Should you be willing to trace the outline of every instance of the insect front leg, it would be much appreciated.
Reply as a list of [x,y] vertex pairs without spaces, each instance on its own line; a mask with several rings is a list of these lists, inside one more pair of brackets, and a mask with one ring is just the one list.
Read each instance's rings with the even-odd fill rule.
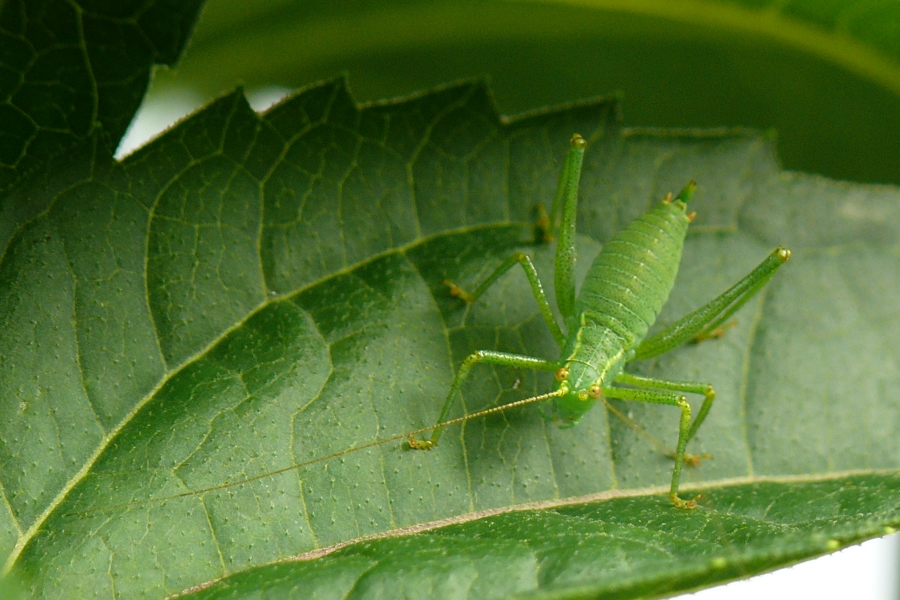
[[764,287],[780,266],[790,258],[790,250],[780,247],[774,251],[750,273],[722,294],[658,333],[646,339],[637,347],[633,359],[638,360],[650,358],[664,353],[692,339],[702,339],[715,336],[711,333],[719,329],[723,323]]
[[[538,223],[538,228],[544,230],[543,237],[550,240],[560,214],[562,218],[559,228],[559,238],[554,267],[554,283],[558,307],[564,319],[573,316],[575,299],[575,233],[577,209],[577,198],[586,143],[582,136],[575,134],[572,138],[549,217],[543,210]],[[504,273],[517,263],[522,264],[545,321],[560,348],[565,346],[565,335],[556,320],[545,294],[536,270],[529,257],[522,253],[516,253],[501,264],[471,293],[450,281],[443,282],[451,288],[451,294],[469,303],[473,303]]]
[[[646,388],[652,388],[676,392],[700,394],[704,396],[704,401],[687,434],[686,444],[692,439],[708,414],[715,399],[716,394],[711,384],[705,383],[668,380],[637,376],[623,372],[614,380],[618,383]],[[684,454],[684,461],[691,466],[697,466],[703,458],[711,458],[708,454],[698,455]],[[670,457],[675,458],[675,454],[667,453]]]
[[[468,376],[471,369],[475,364],[484,363],[516,367],[532,370],[557,371],[561,366],[558,362],[531,357],[500,352],[482,350],[469,355],[463,362],[455,376],[449,392],[436,423],[440,424],[446,421],[454,400],[463,383]],[[430,438],[426,440],[420,440],[411,435],[408,439],[409,447],[416,449],[428,449],[437,444],[442,431],[442,427],[436,427],[432,432]]]
[[459,286],[449,281],[443,282],[451,288],[450,293],[470,304],[475,302],[502,275],[516,264],[521,264],[529,281],[532,292],[538,304],[543,317],[559,347],[563,347],[565,343],[565,335],[556,320],[544,291],[536,269],[530,258],[526,254],[517,252],[500,264],[471,294]]
[[685,500],[679,497],[678,492],[680,477],[684,462],[685,450],[691,426],[691,408],[684,396],[676,392],[613,387],[605,388],[601,390],[605,397],[626,400],[678,406],[681,410],[681,416],[679,426],[679,436],[675,454],[675,465],[671,482],[669,497],[675,507],[683,509],[692,509],[696,507],[696,498],[689,500]]

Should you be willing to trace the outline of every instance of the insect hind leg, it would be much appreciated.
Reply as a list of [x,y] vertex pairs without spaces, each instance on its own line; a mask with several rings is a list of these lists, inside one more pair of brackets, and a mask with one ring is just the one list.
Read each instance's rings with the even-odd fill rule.
[[679,423],[679,436],[675,454],[675,465],[670,487],[669,498],[676,508],[685,509],[692,509],[696,507],[696,498],[689,500],[684,500],[678,495],[678,491],[681,472],[684,464],[685,450],[691,425],[691,409],[684,396],[678,392],[629,388],[609,387],[604,387],[602,392],[605,397],[626,400],[670,405],[679,407],[681,411],[681,417]]
[[750,273],[722,294],[651,337],[646,338],[637,348],[633,359],[640,360],[660,355],[692,339],[702,340],[720,335],[719,330],[727,327],[726,321],[739,309],[762,289],[775,273],[790,257],[790,250],[780,247],[774,251]]

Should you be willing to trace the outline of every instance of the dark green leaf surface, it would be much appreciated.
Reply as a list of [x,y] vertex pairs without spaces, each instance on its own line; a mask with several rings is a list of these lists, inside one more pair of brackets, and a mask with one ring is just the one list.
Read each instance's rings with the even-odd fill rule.
[[0,11],[0,39],[3,67],[0,71],[0,191],[6,192],[16,179],[46,165],[47,161],[72,149],[101,129],[116,143],[123,135],[145,93],[153,63],[173,65],[186,43],[203,0],[121,0],[114,2],[68,2],[64,0],[7,0]]
[[[340,81],[311,88],[260,117],[251,111],[239,93],[224,97],[120,165],[91,137],[68,163],[55,164],[22,198],[42,197],[47,210],[20,221],[4,241],[0,275],[2,432],[3,548],[36,597],[162,597],[223,578],[231,593],[249,594],[261,579],[296,588],[298,597],[376,594],[503,596],[510,594],[657,594],[734,577],[871,537],[899,524],[900,306],[887,300],[900,294],[900,202],[895,188],[852,185],[778,171],[770,141],[745,131],[667,132],[620,129],[613,103],[591,104],[505,122],[498,119],[482,85],[462,84],[394,103],[357,107]],[[690,514],[671,508],[659,493],[671,476],[672,461],[600,407],[573,430],[558,430],[530,407],[456,426],[431,453],[387,444],[245,484],[157,502],[147,502],[254,476],[433,423],[456,366],[471,350],[489,348],[555,358],[555,345],[519,272],[508,274],[476,305],[466,308],[447,295],[444,278],[470,285],[516,248],[530,252],[548,285],[554,248],[530,244],[533,204],[551,199],[568,138],[577,130],[589,139],[579,219],[581,274],[600,244],[666,192],[696,178],[695,221],[675,290],[659,321],[668,323],[736,281],[778,243],[790,246],[795,256],[761,296],[738,313],[738,325],[722,340],[685,348],[632,367],[640,373],[713,382],[720,398],[691,447],[715,456],[684,476],[706,490],[703,506]],[[515,370],[483,368],[467,383],[456,415],[549,389],[549,378]],[[374,540],[317,561],[271,567],[283,559],[374,536],[477,517],[495,509],[504,513],[411,537]],[[669,446],[676,439],[677,410],[619,404]],[[564,505],[530,513],[510,509],[547,501]]]

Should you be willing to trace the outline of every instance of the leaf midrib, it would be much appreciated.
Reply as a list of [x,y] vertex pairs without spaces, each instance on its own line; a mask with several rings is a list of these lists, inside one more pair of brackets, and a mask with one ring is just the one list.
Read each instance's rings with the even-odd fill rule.
[[[21,553],[30,541],[35,536],[46,521],[65,500],[74,487],[84,479],[112,441],[170,380],[192,364],[201,359],[224,339],[240,328],[256,314],[273,304],[288,301],[308,290],[335,278],[348,274],[368,264],[389,256],[405,253],[431,241],[449,235],[458,235],[480,230],[515,228],[525,231],[526,226],[507,223],[493,223],[463,227],[432,234],[375,254],[361,261],[344,267],[326,276],[310,282],[295,290],[273,297],[266,296],[264,300],[247,313],[241,320],[224,330],[202,348],[177,366],[168,370],[151,390],[124,416],[122,420],[103,437],[101,442],[80,468],[66,483],[33,523],[23,532],[19,529],[20,535],[4,566],[0,575],[5,575],[13,568]],[[53,204],[47,210],[35,216],[33,220],[47,215]]]
[[[518,512],[546,510],[625,498],[664,495],[670,490],[668,485],[639,488],[610,490],[579,496],[511,505],[466,513],[433,521],[351,539],[293,556],[255,565],[246,569],[229,573],[230,576],[243,571],[281,562],[304,561],[317,559],[358,543],[415,534],[466,523],[489,517]],[[844,478],[866,475],[891,475],[900,474],[900,469],[858,469],[838,472],[798,475],[746,476],[720,479],[711,484],[700,482],[680,485],[680,490],[685,491],[720,489],[751,484],[772,483],[814,483],[839,480]],[[884,527],[879,525],[879,531]]]

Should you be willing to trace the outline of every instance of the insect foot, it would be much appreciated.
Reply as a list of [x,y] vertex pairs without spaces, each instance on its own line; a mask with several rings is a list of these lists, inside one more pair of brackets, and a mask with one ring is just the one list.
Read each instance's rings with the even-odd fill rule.
[[738,324],[737,320],[732,320],[709,332],[702,331],[695,336],[693,340],[694,343],[700,343],[704,341],[720,338],[724,336],[728,329],[734,328]]
[[436,444],[431,440],[421,440],[417,439],[414,435],[410,435],[407,440],[407,442],[410,448],[413,449],[427,450],[432,448]]
[[450,295],[458,298],[470,304],[475,302],[476,298],[472,295],[453,282],[448,280],[444,280],[443,284],[450,288]]
[[702,497],[699,495],[690,500],[684,500],[675,494],[670,494],[669,496],[670,500],[675,507],[681,509],[687,510],[691,510],[697,507],[697,501]]
[[[688,467],[695,468],[700,466],[704,460],[711,460],[713,457],[712,453],[693,454],[685,453],[683,459],[683,464]],[[676,460],[678,455],[674,452],[668,452],[664,455],[669,459]]]
[[684,456],[684,465],[691,467],[699,467],[703,460],[709,460],[713,458],[712,454],[708,453],[696,454],[687,454],[687,452]]

